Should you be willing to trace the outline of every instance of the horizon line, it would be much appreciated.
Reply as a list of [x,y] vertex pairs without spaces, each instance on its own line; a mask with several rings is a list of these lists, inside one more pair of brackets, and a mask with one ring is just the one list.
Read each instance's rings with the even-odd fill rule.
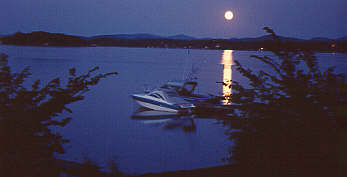
[[[75,36],[81,37],[85,37],[90,38],[88,37],[105,36],[124,35],[149,35],[156,36],[164,38],[166,38],[178,36],[185,36],[190,38],[194,38],[193,40],[209,39],[210,40],[221,40],[240,39],[254,39],[267,36],[270,34],[266,34],[255,37],[206,37],[197,37],[189,35],[182,33],[177,33],[173,35],[158,35],[160,34],[142,32],[136,33],[123,33],[103,34],[85,35],[73,33],[57,32],[52,32],[41,30],[34,30],[30,32],[23,32],[19,31],[8,34],[0,34],[0,38],[2,36],[10,36],[15,34],[16,33],[21,33],[28,34],[36,32],[42,32],[54,34],[61,34]],[[308,38],[304,38],[296,37],[282,35],[276,34],[280,37],[289,38],[293,38],[303,40],[311,40],[317,38],[321,38],[325,39],[334,40],[342,38],[347,38],[347,34],[339,37],[333,38],[320,36]]]

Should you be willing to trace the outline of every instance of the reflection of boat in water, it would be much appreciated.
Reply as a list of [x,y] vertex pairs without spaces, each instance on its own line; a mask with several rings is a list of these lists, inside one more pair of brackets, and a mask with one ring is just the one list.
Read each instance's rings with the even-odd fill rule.
[[143,108],[142,107],[136,111],[132,116],[131,118],[134,119],[152,120],[161,119],[175,118],[179,116],[181,116],[180,115],[174,112],[169,112],[157,111],[149,109]]
[[194,121],[193,119],[193,115],[181,115],[176,113],[168,112],[157,111],[145,109],[140,109],[132,115],[132,119],[143,121],[144,124],[150,124],[159,126],[166,130],[174,130],[179,129],[184,131],[185,132],[191,132],[196,130],[196,126]]
[[149,125],[153,125],[156,127],[160,127],[165,130],[181,130],[185,132],[192,132],[196,131],[197,127],[196,126],[195,119],[202,119],[200,120],[209,119],[215,119],[218,121],[215,123],[221,123],[225,120],[227,120],[229,125],[231,129],[241,129],[242,125],[243,127],[247,121],[246,119],[227,117],[223,116],[219,117],[219,116],[216,117],[217,114],[214,114],[211,116],[210,110],[203,113],[197,114],[180,114],[169,112],[156,111],[142,108],[139,108],[131,117],[132,119],[143,123]]
[[134,100],[141,106],[150,109],[159,111],[174,112],[188,112],[195,107],[192,103],[193,100],[202,99],[206,97],[194,94],[194,90],[198,83],[191,81],[187,82],[169,82],[158,89],[149,93],[141,94],[135,94],[131,95]]

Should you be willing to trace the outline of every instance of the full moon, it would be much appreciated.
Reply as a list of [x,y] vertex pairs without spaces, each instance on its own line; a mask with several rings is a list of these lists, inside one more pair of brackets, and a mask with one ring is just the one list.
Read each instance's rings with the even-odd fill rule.
[[232,20],[234,16],[232,11],[226,11],[225,14],[225,19],[228,20]]

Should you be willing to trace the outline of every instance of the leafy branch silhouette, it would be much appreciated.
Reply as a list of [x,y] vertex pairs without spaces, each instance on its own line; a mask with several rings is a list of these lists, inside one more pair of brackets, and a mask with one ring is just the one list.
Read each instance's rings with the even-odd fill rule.
[[35,81],[30,88],[23,86],[24,80],[30,76],[29,66],[19,73],[12,73],[10,68],[7,63],[7,55],[1,53],[0,58],[0,140],[2,145],[0,147],[0,171],[8,176],[21,176],[21,174],[27,176],[60,176],[61,169],[56,164],[55,153],[61,154],[65,152],[63,145],[69,141],[56,132],[51,131],[53,126],[64,127],[71,121],[71,117],[58,116],[65,111],[72,113],[67,105],[84,99],[84,94],[90,90],[90,87],[98,84],[100,80],[118,73],[114,72],[103,74],[94,74],[100,68],[96,67],[84,74],[76,75],[76,69],[70,69],[67,83],[64,87],[61,83],[61,79],[57,78],[51,80],[45,85],[41,87],[39,80]]
[[[347,83],[344,75],[335,73],[333,66],[324,71],[320,70],[317,59],[311,51],[289,48],[269,27],[263,29],[273,37],[271,50],[273,56],[261,56],[253,55],[252,58],[266,64],[272,70],[254,72],[250,69],[242,65],[239,61],[235,61],[235,69],[250,81],[246,87],[233,80],[231,86],[233,90],[231,97],[233,118],[243,118],[247,121],[239,132],[232,131],[228,133],[231,139],[235,140],[236,144],[233,148],[232,155],[223,159],[234,163],[239,166],[240,174],[247,176],[332,176],[337,176],[341,171],[341,163],[347,164],[340,161],[342,152],[338,150],[347,143],[341,143],[341,139],[347,137],[344,128],[346,124],[347,96]],[[231,121],[227,120],[222,123],[231,126]]]

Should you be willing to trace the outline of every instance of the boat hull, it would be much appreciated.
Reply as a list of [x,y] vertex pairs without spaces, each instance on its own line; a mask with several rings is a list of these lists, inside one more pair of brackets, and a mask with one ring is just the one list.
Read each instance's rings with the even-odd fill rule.
[[154,110],[160,111],[171,112],[175,112],[175,113],[179,112],[180,108],[179,106],[169,103],[165,101],[153,99],[154,98],[149,98],[148,96],[144,95],[138,95],[134,94],[136,95],[132,95],[133,98],[140,106]]

